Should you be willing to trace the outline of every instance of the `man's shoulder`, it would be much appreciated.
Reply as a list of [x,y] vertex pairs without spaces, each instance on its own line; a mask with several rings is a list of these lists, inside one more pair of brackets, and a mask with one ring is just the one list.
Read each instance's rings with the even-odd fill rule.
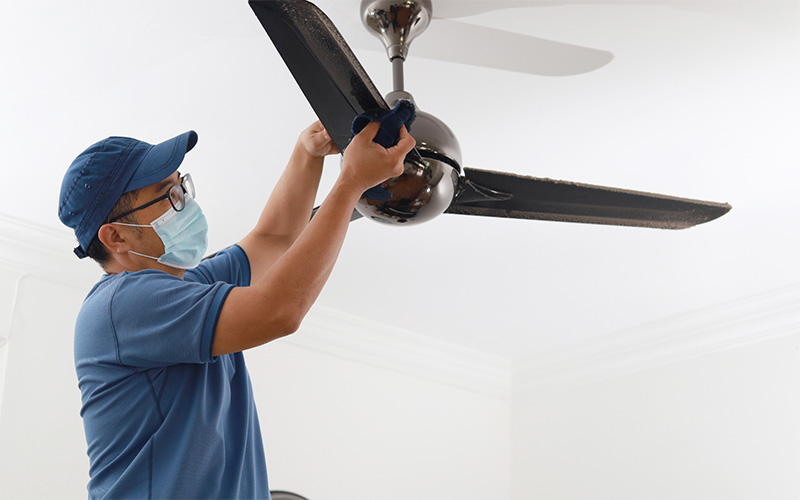
[[[162,271],[153,270],[133,271],[103,277],[86,298],[77,317],[76,326],[76,357],[91,358],[100,353],[115,353],[119,363],[134,366],[146,366],[164,361],[158,357],[151,359],[150,355],[162,353],[156,348],[178,349],[194,340],[196,344],[204,339],[213,337],[213,322],[209,321],[221,309],[226,293],[231,286],[220,283],[207,284],[187,281]],[[171,352],[163,358],[185,362],[200,362],[204,359],[183,355],[189,352],[193,355],[202,351],[199,345],[193,344],[177,354]],[[196,329],[198,333],[194,337],[185,333]],[[211,341],[209,340],[207,350],[210,358]],[[171,335],[177,335],[184,338],[175,338]]]
[[129,289],[146,288],[157,283],[165,283],[171,281],[180,281],[180,278],[174,276],[159,270],[152,270],[148,269],[134,272],[125,271],[117,274],[105,275],[98,281],[88,294],[84,305],[88,302],[102,298],[107,298],[116,294],[121,289]]
[[183,280],[162,271],[154,270],[144,270],[133,272],[124,272],[116,274],[103,276],[99,282],[94,286],[84,300],[78,317],[98,319],[98,317],[111,315],[113,310],[119,310],[120,305],[123,309],[140,306],[144,308],[157,296],[171,291],[186,285]]
[[237,244],[224,249],[204,258],[200,265],[193,269],[187,270],[185,276],[185,280],[192,281],[210,283],[221,281],[239,286],[248,286],[250,283],[250,266],[248,257],[242,248]]

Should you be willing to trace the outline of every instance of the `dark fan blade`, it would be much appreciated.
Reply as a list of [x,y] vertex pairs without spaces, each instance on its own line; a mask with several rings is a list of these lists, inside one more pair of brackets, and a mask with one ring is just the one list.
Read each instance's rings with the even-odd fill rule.
[[686,228],[718,218],[732,209],[728,204],[694,200],[641,192],[523,176],[506,173],[465,168],[464,189],[445,213],[529,219],[674,229]]
[[329,18],[313,4],[302,0],[249,0],[250,5],[317,115],[340,151],[344,151],[351,137],[351,125],[357,115],[368,110],[389,109],[384,99]]

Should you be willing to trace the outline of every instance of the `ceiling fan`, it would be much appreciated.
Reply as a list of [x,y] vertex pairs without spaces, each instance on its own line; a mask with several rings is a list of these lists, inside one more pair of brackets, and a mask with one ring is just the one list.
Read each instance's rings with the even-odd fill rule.
[[[404,174],[382,183],[382,196],[372,197],[369,190],[359,201],[352,219],[363,217],[390,224],[407,225],[428,221],[442,213],[674,229],[686,228],[718,218],[731,210],[728,204],[697,200],[463,167],[459,143],[449,126],[432,115],[419,110],[411,131],[418,145],[406,158]],[[352,135],[351,126],[357,115],[368,111],[387,110],[401,99],[414,99],[404,90],[403,65],[410,42],[427,28],[431,20],[432,0],[362,0],[363,23],[382,40],[392,63],[394,90],[384,99],[330,19],[313,4],[304,0],[249,0],[250,5],[317,115],[340,150],[344,152]]]

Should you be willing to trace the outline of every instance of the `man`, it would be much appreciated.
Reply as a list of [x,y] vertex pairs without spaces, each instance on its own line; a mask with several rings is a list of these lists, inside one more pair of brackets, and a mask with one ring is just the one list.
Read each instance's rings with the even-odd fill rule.
[[404,156],[416,143],[403,127],[397,145],[386,149],[373,141],[380,124],[370,123],[348,146],[338,179],[313,219],[309,222],[325,156],[338,151],[319,121],[301,133],[288,164],[254,228],[239,243],[200,263],[206,248],[206,221],[196,201],[191,175],[179,175],[177,168],[198,139],[193,130],[154,146],[134,139],[111,137],[88,148],[70,165],[62,184],[58,217],[74,230],[79,244],[75,254],[98,261],[106,273],[85,299],[76,323],[75,356],[90,463],[89,497],[98,498],[269,498],[263,446],[250,383],[241,351],[295,332],[328,278],[345,237],[351,213],[362,192],[402,172]]

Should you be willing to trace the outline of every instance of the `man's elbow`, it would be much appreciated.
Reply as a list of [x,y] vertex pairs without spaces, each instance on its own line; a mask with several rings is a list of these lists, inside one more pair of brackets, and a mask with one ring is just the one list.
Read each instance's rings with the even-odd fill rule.
[[298,331],[300,328],[308,310],[302,307],[294,306],[296,307],[291,307],[284,311],[276,319],[277,323],[275,329],[278,332],[280,337],[288,336]]
[[266,316],[261,316],[258,320],[251,324],[251,335],[258,339],[257,344],[260,345],[293,334],[299,330],[311,304],[305,300],[297,299],[289,301],[282,301],[281,305],[273,301],[268,302],[273,306],[264,308]]
[[285,322],[283,326],[282,331],[284,332],[282,336],[287,336],[297,332],[299,330],[302,323],[303,317],[299,317],[297,318],[293,318]]

